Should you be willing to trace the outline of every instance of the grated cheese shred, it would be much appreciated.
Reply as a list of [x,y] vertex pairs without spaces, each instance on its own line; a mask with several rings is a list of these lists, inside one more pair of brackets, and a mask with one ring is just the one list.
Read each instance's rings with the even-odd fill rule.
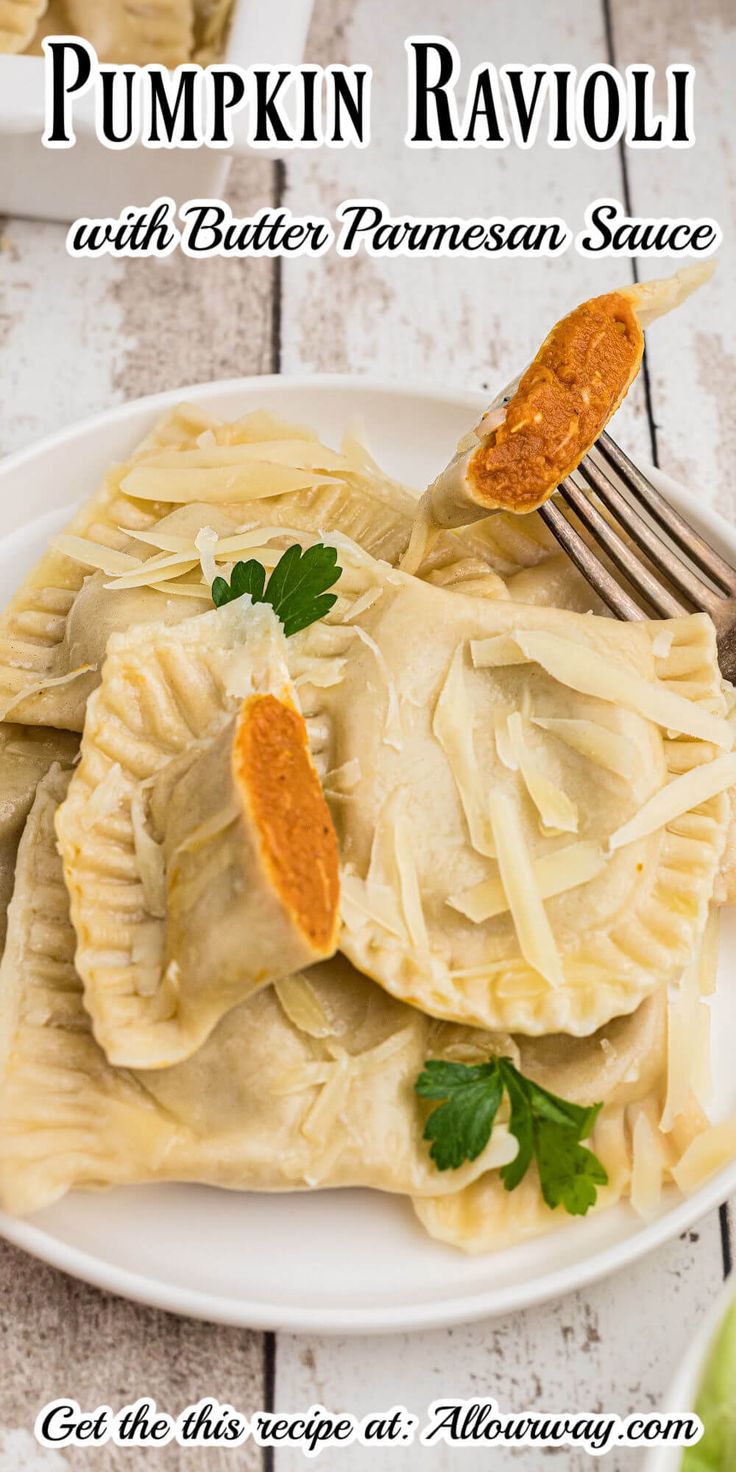
[[354,632],[372,653],[387,687],[387,708],[384,726],[384,742],[398,751],[402,751],[403,737],[398,690],[391,674],[384,656],[375,640],[360,625],[354,625]]
[[466,819],[473,848],[482,855],[494,857],[496,852],[489,812],[481,788],[474,745],[471,713],[465,687],[463,664],[463,646],[459,645],[455,651],[443,686],[437,701],[433,718],[433,732],[448,759]]
[[531,748],[526,737],[525,726],[521,713],[515,710],[508,718],[507,725],[509,740],[515,755],[517,766],[521,773],[529,795],[537,810],[543,827],[553,831],[578,832],[578,814],[575,806],[564,791],[552,780],[545,768],[544,754]]
[[580,693],[625,706],[664,728],[712,742],[721,748],[730,749],[733,744],[733,733],[726,719],[711,712],[655,680],[648,680],[612,659],[603,659],[595,650],[555,634],[539,630],[517,630],[512,634],[483,640],[470,641],[474,665],[478,668],[528,661],[539,663],[551,677]]
[[0,721],[4,721],[12,711],[26,700],[49,689],[63,686],[72,682],[84,674],[93,671],[98,667],[94,664],[85,664],[79,666],[63,675],[40,679],[25,687],[8,700],[0,704]]
[[[533,860],[535,880],[542,899],[548,899],[577,888],[593,879],[604,870],[606,862],[605,854],[591,842],[582,841]],[[510,906],[499,874],[494,875],[458,895],[449,897],[447,903],[475,923],[481,923],[507,911]]]
[[559,718],[532,716],[532,723],[552,734],[578,753],[594,763],[622,778],[629,779],[635,774],[636,750],[632,742],[625,737],[594,721],[577,718]]
[[709,764],[698,767],[676,777],[644,803],[637,813],[610,836],[607,846],[611,852],[661,829],[677,818],[725,791],[736,783],[736,753],[730,753]]
[[513,800],[506,794],[494,790],[490,795],[490,815],[501,880],[507,899],[522,954],[529,965],[545,978],[552,987],[563,985],[564,978],[561,960],[540,892],[533,864],[526,845],[521,821]]
[[274,989],[279,1002],[286,1016],[298,1030],[313,1038],[324,1038],[335,1035],[335,1028],[314,988],[306,977],[299,973],[277,980],[274,984]]

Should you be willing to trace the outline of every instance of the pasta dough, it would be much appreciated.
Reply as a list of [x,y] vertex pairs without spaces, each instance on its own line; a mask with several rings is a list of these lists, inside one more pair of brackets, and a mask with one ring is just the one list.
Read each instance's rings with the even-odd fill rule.
[[[668,622],[669,653],[655,662],[652,643],[663,624],[621,625],[606,619],[451,595],[394,574],[381,599],[353,620],[340,653],[345,657],[343,677],[323,690],[302,686],[303,708],[323,735],[320,761],[337,771],[356,762],[361,777],[346,799],[331,797],[343,863],[343,950],[356,966],[398,996],[434,1015],[507,1031],[590,1033],[613,1016],[627,1012],[686,965],[702,931],[723,848],[736,763],[716,659],[713,627],[704,615]],[[316,626],[291,642],[318,658],[323,632]]]
[[246,598],[172,629],[156,624],[113,639],[100,690],[90,699],[79,767],[58,817],[58,832],[78,943],[77,961],[98,1040],[112,1062],[137,1067],[165,1067],[193,1053],[228,1009],[271,980],[334,953],[337,944],[338,872],[335,836],[284,665],[282,628],[267,604],[252,608]]

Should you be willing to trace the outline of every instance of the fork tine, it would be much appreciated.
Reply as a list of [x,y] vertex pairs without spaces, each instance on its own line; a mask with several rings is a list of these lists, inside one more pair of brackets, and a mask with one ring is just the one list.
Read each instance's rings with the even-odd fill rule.
[[681,560],[680,555],[667,546],[655,529],[645,521],[603,471],[590,457],[586,456],[577,468],[600,499],[617,518],[631,538],[646,552],[654,566],[701,611],[713,612],[721,597]]
[[636,590],[661,617],[680,617],[688,611],[653,575],[636,554],[587,497],[583,491],[567,479],[557,489],[611,559],[620,569]]
[[621,587],[609,571],[553,502],[549,500],[539,508],[538,514],[584,577],[616,616],[624,621],[642,621],[646,616],[636,603]]
[[736,595],[736,570],[679,514],[606,433],[602,433],[595,445],[607,463],[615,469],[625,486],[646,505],[652,516],[695,563],[729,594]]

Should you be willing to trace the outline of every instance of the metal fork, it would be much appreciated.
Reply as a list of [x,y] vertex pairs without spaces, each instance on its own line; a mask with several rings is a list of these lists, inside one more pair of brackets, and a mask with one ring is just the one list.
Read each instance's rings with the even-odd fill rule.
[[[568,478],[559,485],[557,494],[568,506],[651,612],[644,611],[612,574],[564,514],[556,500],[545,503],[539,513],[548,528],[595,591],[619,619],[630,621],[652,617],[679,617],[696,610],[709,614],[716,628],[719,665],[725,679],[736,681],[736,570],[680,515],[605,432],[595,444],[596,458],[587,453],[576,472],[659,573],[658,578],[591,499],[588,492]],[[687,556],[687,562],[666,542],[637,508],[642,508]],[[708,582],[695,569],[705,574]]]

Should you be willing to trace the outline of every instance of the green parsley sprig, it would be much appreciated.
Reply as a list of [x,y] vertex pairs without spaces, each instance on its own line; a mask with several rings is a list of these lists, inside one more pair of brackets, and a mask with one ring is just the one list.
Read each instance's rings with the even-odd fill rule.
[[549,1207],[563,1206],[570,1215],[585,1215],[597,1199],[597,1187],[607,1184],[607,1174],[599,1159],[579,1142],[589,1136],[601,1107],[600,1103],[587,1108],[555,1096],[519,1072],[508,1057],[499,1057],[475,1066],[440,1060],[428,1060],[414,1087],[421,1098],[440,1102],[425,1121],[424,1138],[431,1143],[430,1154],[439,1170],[456,1169],[465,1161],[477,1159],[489,1141],[505,1091],[510,1107],[509,1130],[518,1142],[518,1155],[500,1171],[505,1188],[510,1191],[520,1184],[532,1161],[536,1160],[543,1197]]
[[326,591],[339,580],[342,570],[337,564],[336,548],[319,543],[303,550],[295,543],[284,552],[266,584],[266,569],[256,559],[235,563],[229,584],[223,577],[214,578],[211,589],[212,600],[218,608],[246,594],[255,602],[269,603],[282,623],[287,637],[305,628],[325,615],[337,601],[337,596]]

